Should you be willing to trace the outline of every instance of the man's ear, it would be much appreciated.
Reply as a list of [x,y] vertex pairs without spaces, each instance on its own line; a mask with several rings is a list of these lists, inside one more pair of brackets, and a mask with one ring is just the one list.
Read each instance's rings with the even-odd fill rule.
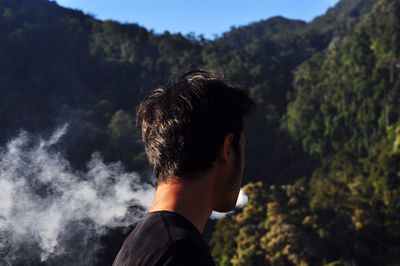
[[232,133],[230,133],[225,136],[223,145],[222,150],[221,159],[225,161],[225,162],[229,162],[230,159],[231,161],[231,152],[232,152],[231,148],[232,142],[234,137]]

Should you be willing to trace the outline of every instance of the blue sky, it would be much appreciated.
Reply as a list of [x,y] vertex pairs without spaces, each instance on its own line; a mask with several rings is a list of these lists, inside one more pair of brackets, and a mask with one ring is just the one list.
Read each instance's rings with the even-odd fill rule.
[[200,1],[182,0],[56,0],[57,3],[63,6],[82,10],[86,13],[90,13],[99,19],[111,19],[123,22],[136,23],[148,29],[153,29],[156,33],[161,33],[167,30],[173,33],[181,32],[183,35],[193,31],[196,35],[202,34],[208,38],[213,38],[215,34],[220,34],[229,30],[231,26],[239,26],[247,24],[274,16],[279,15],[289,18],[310,21],[316,16],[324,14],[326,10],[336,4],[339,0],[204,0]]

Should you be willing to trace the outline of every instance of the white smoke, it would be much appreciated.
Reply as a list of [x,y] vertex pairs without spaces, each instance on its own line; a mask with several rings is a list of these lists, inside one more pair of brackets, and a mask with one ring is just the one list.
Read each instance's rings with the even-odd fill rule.
[[16,264],[29,265],[37,264],[44,261],[52,265],[53,260],[59,265],[93,265],[96,254],[101,248],[100,239],[110,228],[126,227],[134,223],[150,205],[155,190],[151,185],[141,184],[138,174],[126,172],[119,163],[105,164],[98,153],[93,154],[87,166],[87,172],[74,171],[68,161],[58,152],[53,147],[67,131],[67,124],[54,132],[50,138],[36,141],[26,132],[21,133],[4,147],[0,147],[0,265],[12,265]]
[[[241,187],[236,204],[236,208],[240,208],[247,204],[248,202],[248,198],[246,194],[245,193]],[[234,212],[233,211],[229,212],[219,212],[213,211],[211,215],[211,219],[219,219],[223,218],[230,213]]]
[[[21,132],[16,138],[9,141],[5,147],[0,147],[0,265],[36,265],[45,262],[49,265],[96,265],[96,256],[102,247],[100,238],[114,228],[127,228],[139,219],[149,207],[154,196],[154,189],[151,185],[141,183],[139,174],[126,172],[120,163],[104,163],[99,153],[94,153],[87,165],[87,170],[83,172],[74,170],[66,159],[54,147],[66,133],[67,125],[56,130],[48,139],[35,139],[26,132]],[[241,189],[235,206],[240,207],[247,203],[247,197]],[[224,217],[227,213],[213,212],[211,218],[216,219]]]

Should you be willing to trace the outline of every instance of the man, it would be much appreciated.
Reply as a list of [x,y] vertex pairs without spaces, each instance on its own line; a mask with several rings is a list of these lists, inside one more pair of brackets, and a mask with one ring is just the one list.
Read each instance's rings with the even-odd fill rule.
[[157,178],[155,198],[150,208],[127,238],[114,262],[114,266],[131,265],[214,265],[209,249],[202,235],[203,230],[212,211],[227,212],[235,207],[242,180],[245,161],[245,137],[243,131],[243,119],[256,105],[243,90],[214,75],[204,71],[196,70],[184,75],[177,81],[155,90],[138,105],[137,112],[137,123],[141,129],[146,154]]

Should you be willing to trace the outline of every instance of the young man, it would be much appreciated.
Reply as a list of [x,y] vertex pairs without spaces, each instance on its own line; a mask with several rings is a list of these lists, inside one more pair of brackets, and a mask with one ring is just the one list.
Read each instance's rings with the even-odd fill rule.
[[177,81],[155,90],[138,105],[137,112],[137,122],[141,129],[143,142],[147,156],[157,178],[155,198],[150,208],[127,238],[114,262],[115,266],[132,265],[214,265],[209,249],[202,235],[203,230],[212,211],[227,212],[235,207],[242,180],[245,161],[245,137],[243,131],[243,119],[256,105],[243,90],[212,74],[203,71],[195,70],[184,75]]

